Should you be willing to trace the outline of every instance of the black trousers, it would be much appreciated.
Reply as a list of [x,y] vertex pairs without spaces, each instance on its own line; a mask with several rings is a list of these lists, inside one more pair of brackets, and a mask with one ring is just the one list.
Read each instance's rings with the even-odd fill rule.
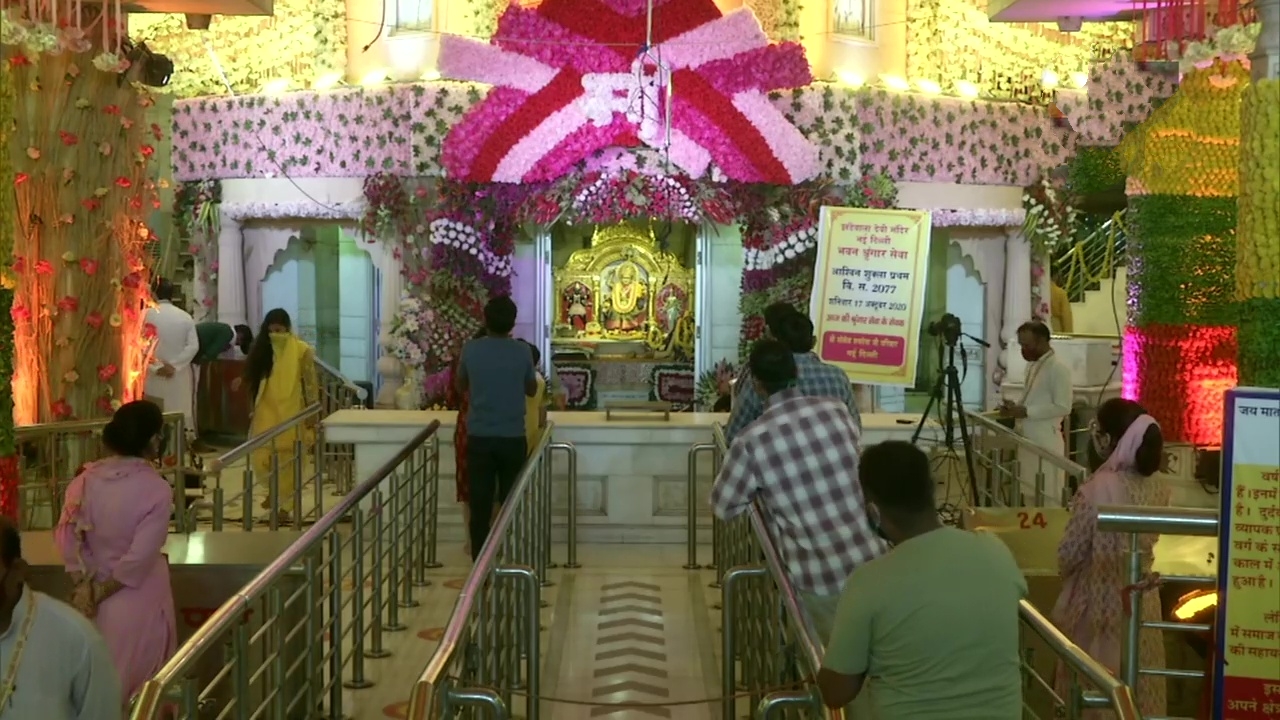
[[469,436],[466,457],[470,479],[470,517],[469,532],[473,562],[477,559],[489,535],[495,506],[503,504],[512,490],[526,459],[527,453],[527,442],[524,436],[514,438]]

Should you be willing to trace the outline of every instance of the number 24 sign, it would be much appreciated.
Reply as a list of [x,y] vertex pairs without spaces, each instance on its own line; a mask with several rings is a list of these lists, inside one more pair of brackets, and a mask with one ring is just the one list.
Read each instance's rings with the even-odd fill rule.
[[1034,528],[1045,529],[1048,527],[1048,523],[1043,512],[1036,512],[1032,513],[1025,511],[1018,511],[1017,516],[1019,523],[1019,528],[1026,530]]

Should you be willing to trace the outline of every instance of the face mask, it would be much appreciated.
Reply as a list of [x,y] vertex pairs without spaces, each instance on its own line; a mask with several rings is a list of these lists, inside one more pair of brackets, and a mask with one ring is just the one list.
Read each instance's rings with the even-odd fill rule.
[[1033,349],[1022,347],[1021,350],[1021,357],[1028,362],[1034,362],[1039,359],[1040,353]]
[[274,349],[282,349],[288,341],[292,334],[288,332],[271,332],[269,335],[270,341]]

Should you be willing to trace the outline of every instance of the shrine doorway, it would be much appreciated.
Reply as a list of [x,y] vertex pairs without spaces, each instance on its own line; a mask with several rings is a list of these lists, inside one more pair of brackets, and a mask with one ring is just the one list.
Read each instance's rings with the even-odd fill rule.
[[679,222],[638,220],[611,225],[557,224],[536,239],[542,324],[539,342],[562,382],[570,410],[600,410],[618,402],[653,401],[669,402],[676,410],[692,410],[703,352],[700,320],[705,314],[704,279],[699,271],[706,239],[698,226]]

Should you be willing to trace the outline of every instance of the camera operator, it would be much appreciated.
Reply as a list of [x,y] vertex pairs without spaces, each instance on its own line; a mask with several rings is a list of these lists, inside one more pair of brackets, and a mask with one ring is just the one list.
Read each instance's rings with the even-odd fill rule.
[[[1000,408],[1003,417],[1014,419],[1017,432],[1035,445],[1057,456],[1064,456],[1065,444],[1062,428],[1063,421],[1072,411],[1072,380],[1070,368],[1056,357],[1050,343],[1050,330],[1043,322],[1031,321],[1019,327],[1017,337],[1022,356],[1028,363],[1021,400],[1016,403],[1006,400]],[[1063,472],[1049,464],[1033,452],[1019,451],[1020,480],[1025,493],[1035,488],[1037,472],[1044,470],[1044,497],[1047,504],[1055,506],[1062,502],[1063,488]]]

